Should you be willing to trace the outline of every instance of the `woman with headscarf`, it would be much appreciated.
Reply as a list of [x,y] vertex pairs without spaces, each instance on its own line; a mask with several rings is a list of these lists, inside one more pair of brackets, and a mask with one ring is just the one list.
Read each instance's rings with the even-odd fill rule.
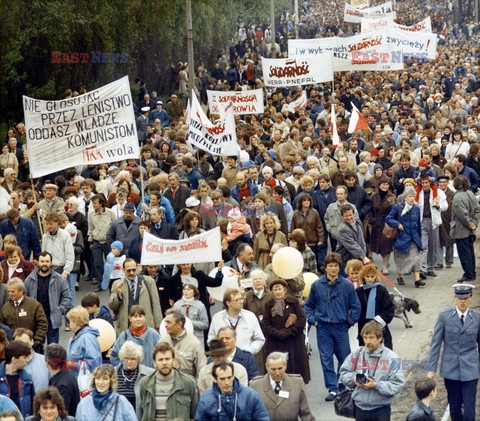
[[409,186],[404,190],[402,202],[394,205],[385,220],[388,225],[398,229],[397,236],[393,245],[395,262],[398,269],[397,281],[399,285],[405,285],[402,274],[402,272],[407,273],[414,272],[415,286],[417,288],[426,284],[420,280],[420,251],[422,250],[421,233],[420,208],[415,202],[416,193],[414,188]]

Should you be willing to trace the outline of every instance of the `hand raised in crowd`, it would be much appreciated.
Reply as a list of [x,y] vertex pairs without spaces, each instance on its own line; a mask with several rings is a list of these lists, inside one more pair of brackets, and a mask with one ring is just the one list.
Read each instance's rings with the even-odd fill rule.
[[218,264],[217,269],[218,267],[218,271],[222,271],[223,268],[225,264],[224,260],[221,260]]
[[121,280],[117,283],[116,288],[116,290],[118,295],[121,296],[123,295],[123,290],[124,282],[125,281]]

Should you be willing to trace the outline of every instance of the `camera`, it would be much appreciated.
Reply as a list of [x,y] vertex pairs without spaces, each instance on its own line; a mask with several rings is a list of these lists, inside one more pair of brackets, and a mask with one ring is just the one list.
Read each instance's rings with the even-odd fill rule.
[[366,375],[364,374],[356,374],[356,382],[360,384],[364,384],[367,383],[368,380]]

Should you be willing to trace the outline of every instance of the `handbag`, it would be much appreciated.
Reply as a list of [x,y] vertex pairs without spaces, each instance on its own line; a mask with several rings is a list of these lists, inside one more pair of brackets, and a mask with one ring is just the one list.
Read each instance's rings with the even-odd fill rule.
[[[382,232],[382,237],[386,238],[387,239],[392,239],[392,240],[396,239],[398,231],[398,228],[391,227],[386,221],[384,225]],[[401,207],[399,203],[398,208],[398,212],[397,219],[399,220],[401,212]]]
[[334,401],[334,407],[336,415],[348,418],[355,418],[354,411],[355,413],[354,407],[354,403],[352,398],[352,394],[353,390],[348,388],[346,388],[340,392],[339,392]]
[[91,379],[92,375],[90,371],[85,367],[81,367],[77,379],[77,381],[79,389],[80,398],[82,399],[89,395],[91,391],[90,388]]

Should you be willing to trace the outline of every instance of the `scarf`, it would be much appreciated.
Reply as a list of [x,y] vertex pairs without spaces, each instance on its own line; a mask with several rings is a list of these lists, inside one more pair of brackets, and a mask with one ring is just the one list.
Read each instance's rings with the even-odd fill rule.
[[95,408],[99,411],[100,411],[105,408],[112,393],[112,391],[103,394],[99,393],[96,387],[95,386],[93,390],[91,393],[92,398]]
[[367,307],[366,312],[366,316],[365,316],[367,320],[372,319],[374,319],[375,315],[376,299],[376,287],[381,284],[377,282],[374,283],[370,285],[363,284],[362,287],[365,290],[371,290],[368,297]]
[[144,325],[138,328],[133,327],[133,325],[130,325],[130,330],[133,336],[135,337],[139,337],[144,334],[147,330],[147,326],[145,323]]
[[403,216],[410,211],[413,206],[414,205],[410,205],[405,202],[405,206],[401,213],[401,217]]
[[195,299],[195,297],[187,298],[183,296],[184,297],[182,297],[185,303],[190,303],[194,301]]
[[283,313],[285,308],[285,303],[284,299],[275,299],[275,301],[274,305],[272,309],[272,317],[276,316],[274,315],[280,315],[278,316],[283,317]]

